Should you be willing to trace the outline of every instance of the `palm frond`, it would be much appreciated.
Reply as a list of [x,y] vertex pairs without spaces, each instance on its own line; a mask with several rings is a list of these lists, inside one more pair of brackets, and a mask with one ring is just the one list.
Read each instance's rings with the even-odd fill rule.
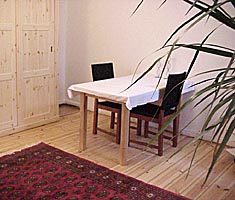
[[[191,61],[188,67],[187,77],[194,68],[201,52],[206,54],[229,59],[229,63],[225,66],[215,69],[209,69],[194,76],[195,77],[199,78],[204,75],[208,76],[210,73],[210,78],[204,78],[193,85],[194,86],[203,86],[200,90],[196,91],[190,98],[183,103],[179,109],[171,118],[168,122],[166,122],[158,132],[155,137],[153,137],[150,143],[154,141],[187,106],[194,102],[193,109],[201,107],[193,117],[182,129],[182,131],[186,128],[202,115],[206,114],[206,118],[199,131],[198,135],[178,149],[171,157],[173,156],[187,146],[197,143],[189,167],[189,172],[191,168],[198,148],[205,134],[212,132],[211,140],[216,142],[214,149],[214,155],[203,184],[206,182],[215,164],[220,156],[235,128],[235,69],[234,65],[235,61],[235,49],[216,44],[206,43],[209,37],[215,33],[218,28],[223,27],[227,27],[234,31],[235,29],[235,18],[232,13],[227,11],[228,6],[235,8],[235,0],[212,0],[210,5],[208,1],[198,0],[182,0],[190,6],[186,13],[186,16],[193,9],[199,10],[176,28],[170,36],[166,40],[162,47],[154,51],[153,53],[163,50],[167,50],[167,53],[153,61],[153,62],[143,74],[134,81],[132,85],[134,84],[153,69],[164,57],[165,61],[160,77],[161,78],[171,55],[176,51],[182,49],[186,49],[195,51]],[[211,18],[218,22],[220,25],[208,33],[201,42],[185,44],[180,42],[181,38],[194,27],[198,25],[204,19],[209,20],[207,19]],[[170,42],[175,36],[176,38],[170,45]],[[160,7],[168,1],[164,0]],[[143,2],[143,0],[139,3],[138,8]],[[160,79],[156,85],[158,86]]]
[[[229,0],[225,1],[221,3],[217,3],[212,9],[212,7],[207,5],[207,7],[203,7],[203,6],[196,3],[195,5],[194,2],[195,1],[186,0],[182,0],[185,2],[191,5],[194,5],[194,7],[204,12],[204,13],[208,13],[210,16],[214,18],[218,21],[222,23],[230,28],[235,29],[235,25],[231,20],[231,19],[225,16],[225,15],[220,12],[212,12],[213,11],[218,8],[219,8],[223,5],[232,2]],[[209,11],[211,10],[211,12],[208,12]],[[206,5],[205,2],[204,5]],[[201,4],[201,1],[200,2]]]
[[[203,184],[205,184],[208,178],[211,173],[213,168],[216,163],[216,162],[221,154],[226,145],[229,140],[229,139],[233,133],[233,132],[235,128],[235,119],[233,116],[233,118],[228,128],[228,129],[225,134],[221,143],[220,144],[219,148],[218,149],[213,157],[213,159],[210,166],[205,179]],[[235,102],[235,99],[234,100]]]
[[140,7],[144,1],[145,0],[141,0],[133,12],[132,12],[131,16],[133,16],[137,11]]

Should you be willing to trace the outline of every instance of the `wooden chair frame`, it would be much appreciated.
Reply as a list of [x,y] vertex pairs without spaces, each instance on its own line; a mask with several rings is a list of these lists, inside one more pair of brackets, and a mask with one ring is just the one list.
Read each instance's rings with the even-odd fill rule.
[[[164,116],[164,110],[160,110],[159,113],[158,117],[156,118],[151,117],[137,114],[133,113],[131,113],[131,117],[136,118],[137,118],[137,135],[141,136],[141,131],[142,121],[144,121],[144,137],[147,138],[149,133],[153,134],[157,134],[155,133],[150,131],[149,128],[149,122],[153,122],[158,124],[158,131],[161,130],[161,129],[165,122],[166,122],[173,116],[171,115]],[[179,126],[179,122],[180,116],[178,115],[173,121],[173,130],[172,132],[173,136],[172,137],[164,135],[164,133],[160,134],[157,139],[158,141],[158,145],[151,144],[134,140],[130,140],[130,142],[131,142],[142,145],[148,146],[151,148],[156,148],[158,151],[158,155],[161,156],[163,155],[163,139],[165,139],[172,140],[173,144],[172,145],[173,147],[177,147],[178,142]],[[177,109],[176,107],[176,111],[177,113]],[[169,132],[171,131],[166,131]]]
[[[120,104],[108,101],[99,101],[98,98],[95,98],[94,103],[94,107],[93,126],[93,134],[97,134],[97,130],[98,130],[107,134],[112,135],[113,135],[111,132],[104,129],[98,127],[98,114],[99,109],[101,109],[112,112],[111,113],[110,129],[114,129],[115,123],[115,116],[117,113],[117,122],[116,139],[116,143],[120,143],[121,122],[121,106]],[[110,78],[114,78],[113,65],[113,63],[100,63],[96,64],[91,64],[92,70],[93,81],[97,81],[106,79]]]

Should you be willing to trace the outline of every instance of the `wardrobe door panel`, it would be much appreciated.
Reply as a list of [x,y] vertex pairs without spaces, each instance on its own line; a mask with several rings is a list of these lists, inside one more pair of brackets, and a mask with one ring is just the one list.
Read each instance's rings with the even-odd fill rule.
[[16,102],[16,63],[15,40],[15,0],[0,0],[0,131],[6,129],[12,128],[17,125]]
[[56,115],[56,98],[55,69],[55,55],[54,51],[55,37],[55,23],[54,4],[54,0],[17,0],[17,43],[17,66],[18,100],[19,104],[18,111],[18,117],[19,125],[31,124],[49,119]]

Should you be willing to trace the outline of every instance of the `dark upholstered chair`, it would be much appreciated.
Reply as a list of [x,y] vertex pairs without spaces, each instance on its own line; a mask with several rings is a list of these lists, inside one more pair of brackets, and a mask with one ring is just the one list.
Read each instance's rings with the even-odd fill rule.
[[[115,114],[117,114],[117,119],[116,138],[116,143],[120,143],[121,120],[121,106],[120,104],[108,101],[100,101],[96,98],[95,97],[94,108],[93,127],[93,134],[97,134],[97,130],[101,131],[108,134],[112,134],[109,131],[102,129],[98,127],[98,110],[101,109],[112,112],[111,113],[111,117],[110,128],[114,129],[115,121]],[[97,81],[111,78],[115,78],[114,77],[113,63],[100,63],[98,64],[93,64],[91,65],[93,81]]]
[[[161,105],[160,106],[153,104],[147,103],[149,104],[138,106],[136,107],[131,110],[131,117],[137,118],[137,135],[141,128],[142,120],[146,121],[145,122],[144,133],[145,137],[147,137],[149,132],[148,128],[149,122],[153,122],[158,123],[158,130],[160,130],[165,122],[170,119],[171,116],[177,111],[179,104],[184,81],[186,77],[186,72],[179,74],[170,74],[168,78],[167,84],[165,89]],[[164,133],[160,134],[158,138],[158,145],[153,145],[141,142],[141,144],[148,145],[154,147],[158,149],[158,155],[162,156],[163,154],[163,138],[173,140],[173,147],[177,147],[177,138],[179,130],[179,116],[174,119],[173,124],[173,137],[165,136],[164,137]],[[133,142],[137,142],[135,141],[130,141]]]

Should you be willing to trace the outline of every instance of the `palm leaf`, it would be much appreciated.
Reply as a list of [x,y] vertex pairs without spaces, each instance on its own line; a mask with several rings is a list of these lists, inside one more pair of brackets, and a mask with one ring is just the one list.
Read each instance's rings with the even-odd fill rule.
[[[167,123],[165,123],[152,140],[156,139],[182,111],[184,109],[193,102],[196,102],[194,108],[199,107],[199,104],[203,106],[199,112],[183,127],[182,131],[196,119],[206,112],[207,116],[198,135],[190,141],[184,145],[171,156],[173,156],[187,146],[192,144],[198,141],[191,160],[188,173],[190,171],[193,161],[202,138],[209,131],[213,131],[212,140],[217,136],[216,146],[215,144],[213,159],[207,173],[204,183],[206,182],[215,164],[223,150],[235,128],[235,79],[234,72],[235,74],[234,62],[235,54],[235,50],[233,49],[215,44],[206,43],[207,39],[216,31],[213,30],[199,43],[184,44],[179,42],[186,32],[190,31],[194,27],[203,19],[211,17],[221,24],[220,26],[224,25],[234,30],[235,30],[235,18],[226,11],[227,4],[232,5],[235,9],[235,0],[227,0],[221,1],[217,0],[213,0],[210,6],[206,1],[198,0],[182,0],[190,6],[186,14],[187,14],[194,8],[198,9],[199,11],[176,28],[173,33],[169,36],[161,48],[155,51],[156,52],[165,49],[169,49],[165,55],[155,60],[150,66],[136,81],[140,79],[155,67],[156,63],[160,61],[161,59],[166,58],[160,78],[161,77],[165,69],[168,60],[173,52],[182,48],[192,50],[196,51],[195,52],[188,68],[187,77],[193,68],[195,68],[195,64],[201,52],[230,59],[229,63],[227,66],[202,72],[195,76],[199,76],[214,73],[217,75],[202,80],[194,84],[194,86],[205,84],[208,84],[198,91],[181,106],[179,110],[175,113]],[[168,44],[174,36],[178,36],[172,44]],[[218,120],[211,120],[218,116],[216,115],[219,114]],[[183,33],[179,36],[177,35],[182,31]],[[143,4],[143,0],[142,0],[139,5]],[[165,4],[166,0],[161,5]]]
[[[208,14],[214,18],[218,21],[229,27],[233,29],[235,29],[235,25],[230,18],[226,17],[226,16],[219,12],[209,12]],[[193,5],[193,3],[195,8],[197,8],[205,13],[212,9],[210,6],[206,7],[204,7],[198,4],[194,4],[194,2],[193,0],[193,2],[189,0],[182,0],[185,2],[192,5]],[[221,3],[217,3],[213,8],[216,8],[214,9],[213,10],[213,11],[218,8],[225,4],[229,3],[231,1],[227,0],[229,1],[225,1]],[[204,5],[206,5],[205,2]]]
[[192,21],[204,13],[201,11],[199,12],[193,16],[185,22],[178,27],[170,36],[166,41],[163,46],[164,48],[167,44],[173,37],[175,35],[184,27]]
[[145,0],[141,0],[131,15],[131,16],[135,14],[140,7],[144,1]]
[[[206,176],[205,180],[203,184],[205,184],[209,176],[210,175],[215,164],[222,152],[225,147],[235,128],[235,119],[234,117],[230,124],[219,147],[219,149],[218,149],[213,157],[213,159],[210,166]],[[233,106],[235,106],[235,102],[234,104],[235,98],[233,101]]]
[[[214,55],[221,56],[229,58],[231,58],[233,54],[233,52],[229,51],[222,50],[217,48],[213,48],[202,46],[195,44],[175,44],[175,46],[196,50],[198,50],[205,53],[209,53]],[[167,45],[170,46],[172,45]]]

